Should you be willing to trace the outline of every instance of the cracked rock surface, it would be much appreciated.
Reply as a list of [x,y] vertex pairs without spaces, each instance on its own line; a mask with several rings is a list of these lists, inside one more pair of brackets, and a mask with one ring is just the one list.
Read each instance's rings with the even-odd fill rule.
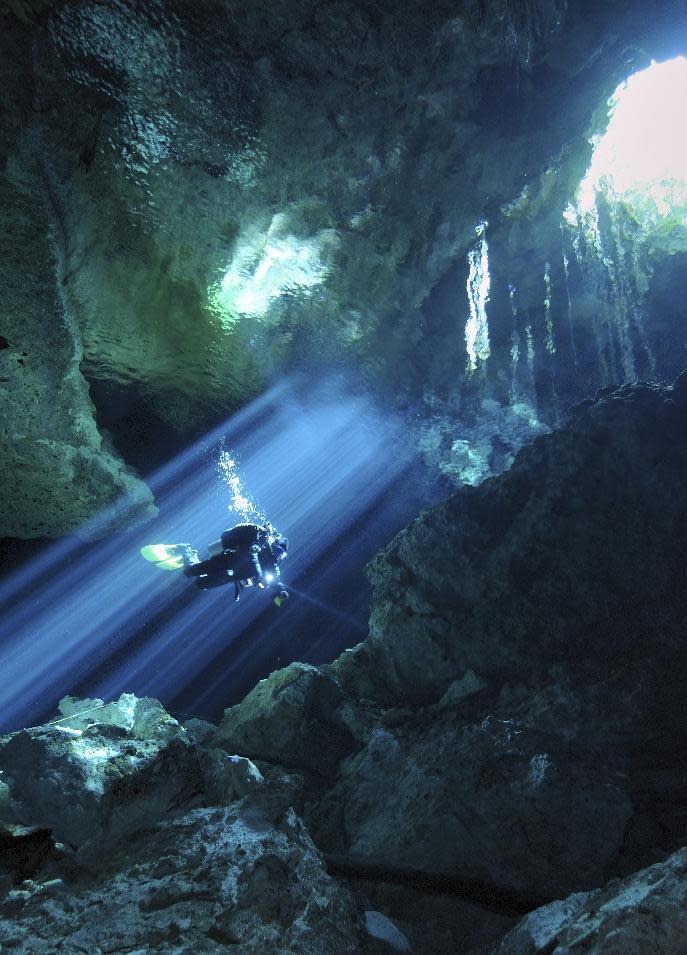
[[[263,777],[249,759],[203,748],[155,702],[124,694],[117,703],[96,710],[87,718],[77,716],[3,738],[0,754],[0,805],[2,809],[0,903],[0,947],[24,955],[50,955],[58,949],[68,955],[140,951],[179,955],[218,952],[228,946],[240,953],[284,952],[320,955],[358,951],[366,934],[351,894],[329,877],[301,819],[279,793],[267,793]],[[62,713],[77,714],[98,702],[64,700]]]
[[0,906],[0,942],[5,950],[42,955],[60,950],[71,955],[81,953],[145,951],[175,955],[218,952],[230,945],[235,952],[344,953],[357,950],[359,920],[351,898],[326,875],[319,856],[304,827],[291,809],[276,823],[257,811],[235,804],[229,807],[197,808],[138,833],[134,845],[123,842],[104,844],[95,842],[69,858],[51,863],[54,871],[10,891]]

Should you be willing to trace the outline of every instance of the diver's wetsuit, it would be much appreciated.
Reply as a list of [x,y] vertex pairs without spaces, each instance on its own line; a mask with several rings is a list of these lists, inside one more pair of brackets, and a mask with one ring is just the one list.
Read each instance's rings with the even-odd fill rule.
[[220,539],[222,551],[206,560],[188,563],[183,572],[187,576],[196,578],[195,583],[199,589],[208,589],[234,582],[237,599],[240,591],[240,581],[256,577],[261,579],[266,575],[271,575],[278,579],[279,573],[276,557],[271,548],[268,529],[255,524],[239,524],[223,533]]

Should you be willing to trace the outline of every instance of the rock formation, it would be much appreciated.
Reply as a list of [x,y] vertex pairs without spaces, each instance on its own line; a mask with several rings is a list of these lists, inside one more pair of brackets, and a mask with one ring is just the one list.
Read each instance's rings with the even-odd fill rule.
[[683,853],[668,858],[687,838],[682,774],[687,742],[680,720],[685,606],[682,565],[687,521],[687,375],[671,386],[640,385],[602,394],[577,409],[567,425],[523,450],[511,470],[426,511],[371,562],[375,597],[370,638],[326,667],[294,664],[264,680],[216,726],[195,719],[183,726],[154,701],[123,695],[116,704],[65,699],[56,723],[16,732],[0,741],[0,804],[6,896],[2,906],[2,943],[24,952],[48,952],[56,937],[66,952],[144,949],[163,952],[217,951],[231,943],[238,951],[361,952],[454,950],[460,937],[466,953],[496,942],[517,915],[537,909],[500,941],[499,955],[571,950],[571,940],[584,938],[585,951],[600,951],[601,940],[619,932],[627,951],[673,954],[681,916],[669,912],[685,891]]
[[[115,0],[107,4],[6,1],[0,5],[3,98],[0,173],[3,242],[0,326],[0,396],[3,426],[2,469],[13,489],[0,534],[25,538],[60,536],[124,493],[135,499],[138,517],[147,514],[151,497],[118,457],[116,447],[137,448],[136,463],[146,466],[145,449],[161,429],[179,438],[200,431],[260,391],[266,377],[296,366],[319,370],[348,363],[387,401],[420,409],[413,421],[429,460],[459,484],[502,469],[524,438],[543,429],[590,390],[618,379],[616,318],[598,325],[573,259],[567,293],[559,247],[561,216],[584,172],[590,154],[589,133],[603,130],[605,99],[628,72],[663,54],[680,18],[668,0],[648,23],[642,3],[508,2],[407,3],[402,21],[389,3],[272,3],[268,13],[228,0],[193,4]],[[484,350],[474,375],[465,372],[468,259],[486,220],[493,245],[489,361]],[[639,372],[672,374],[683,343],[676,325],[667,329],[658,310],[650,310],[628,339]],[[514,369],[509,287],[516,287],[522,323],[518,348],[533,355]],[[569,295],[578,303],[574,330],[567,332]],[[575,371],[571,347],[585,359]]]
[[[282,951],[315,953],[360,951],[366,931],[350,894],[326,874],[320,857],[300,819],[273,783],[268,793],[264,779],[250,760],[199,747],[194,738],[154,701],[125,695],[114,705],[103,707],[101,701],[64,701],[63,713],[88,711],[88,719],[61,717],[57,723],[16,733],[0,744],[3,894],[0,904],[0,946],[24,954],[130,952],[135,950],[164,953],[218,952],[231,945],[238,952]],[[32,829],[18,826],[15,819],[32,820]]]
[[682,849],[664,860],[624,880],[614,880],[602,890],[577,894],[533,912],[505,937],[492,955],[565,955],[573,952],[583,954],[616,950],[631,955],[641,955],[655,951],[681,953],[685,950],[685,935],[687,931],[686,900],[687,853]]
[[[671,387],[637,386],[606,393],[578,408],[568,425],[522,451],[511,470],[424,513],[377,556],[368,569],[376,591],[369,639],[321,670],[296,665],[263,681],[241,704],[227,711],[215,737],[218,744],[298,772],[303,776],[305,817],[316,841],[339,870],[424,885],[432,881],[507,912],[534,906],[536,901],[601,886],[609,875],[624,873],[661,857],[685,840],[683,785],[678,772],[687,744],[678,713],[684,670],[682,560],[687,499],[683,479],[687,450],[687,409],[684,375]],[[321,750],[331,758],[310,762],[308,754]],[[310,743],[294,747],[294,732]]]

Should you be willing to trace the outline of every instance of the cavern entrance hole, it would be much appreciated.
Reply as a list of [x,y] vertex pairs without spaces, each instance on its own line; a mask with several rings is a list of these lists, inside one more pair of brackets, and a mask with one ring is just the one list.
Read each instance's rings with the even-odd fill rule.
[[609,101],[609,123],[605,133],[594,140],[594,149],[591,164],[580,186],[577,197],[577,215],[588,216],[593,214],[599,194],[609,202],[623,202],[638,220],[656,228],[665,230],[667,220],[673,220],[672,227],[687,228],[687,129],[684,122],[685,102],[687,98],[687,57],[680,56],[660,63],[652,62],[651,66],[632,75],[618,87]]

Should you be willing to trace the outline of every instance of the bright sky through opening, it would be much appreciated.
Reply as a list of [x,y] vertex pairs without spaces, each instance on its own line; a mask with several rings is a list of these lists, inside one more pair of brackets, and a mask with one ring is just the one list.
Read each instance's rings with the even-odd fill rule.
[[687,125],[685,121],[685,104],[687,100],[687,58],[682,56],[662,63],[654,63],[648,68],[633,75],[618,87],[610,101],[610,121],[606,132],[595,146],[590,168],[580,186],[578,208],[582,214],[591,213],[594,207],[596,191],[604,191],[632,203],[652,199],[660,216],[667,216],[677,205],[687,205]]

